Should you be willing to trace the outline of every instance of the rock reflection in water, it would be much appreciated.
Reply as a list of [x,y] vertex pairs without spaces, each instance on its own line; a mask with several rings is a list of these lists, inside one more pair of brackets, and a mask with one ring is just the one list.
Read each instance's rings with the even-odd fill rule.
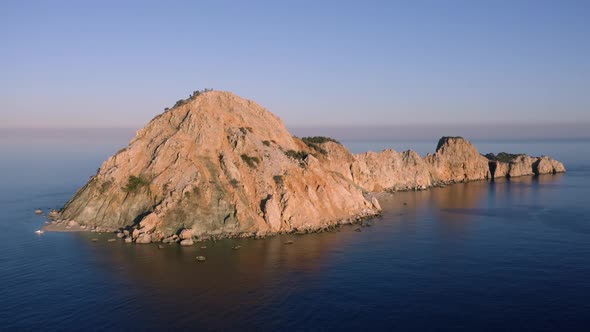
[[[198,243],[192,247],[181,247],[177,245],[166,245],[160,250],[157,245],[140,245],[124,244],[121,240],[115,244],[106,242],[106,238],[95,244],[94,253],[99,256],[105,267],[113,270],[119,278],[132,280],[144,289],[150,289],[150,293],[144,293],[137,300],[145,304],[147,310],[158,316],[168,316],[163,321],[175,320],[179,326],[190,326],[196,321],[203,327],[214,328],[241,327],[239,322],[248,322],[254,319],[250,315],[271,303],[283,303],[303,283],[310,287],[315,275],[321,274],[325,258],[342,248],[354,235],[350,226],[334,232],[302,235],[285,235],[262,239],[231,239]],[[90,245],[90,236],[83,235],[79,238]],[[197,261],[196,256],[206,256],[206,262]],[[232,250],[234,245],[241,245],[241,250]],[[292,244],[284,243],[293,240]]]
[[[302,235],[285,235],[262,239],[244,239],[197,243],[193,248],[167,244],[160,250],[157,245],[135,245],[121,243],[107,243],[104,237],[97,243],[90,243],[91,234],[80,234],[79,239],[92,248],[102,267],[125,283],[138,288],[136,301],[143,304],[145,321],[141,326],[152,325],[156,328],[167,328],[159,323],[175,321],[175,327],[188,328],[195,326],[205,329],[275,329],[289,323],[284,318],[304,320],[301,314],[316,317],[318,309],[301,305],[314,299],[301,300],[315,290],[325,287],[326,278],[347,274],[346,279],[358,272],[357,280],[361,284],[376,281],[363,280],[363,269],[387,266],[388,271],[399,271],[396,276],[403,279],[417,261],[409,265],[405,255],[423,247],[427,254],[442,259],[466,242],[474,225],[480,216],[492,216],[508,202],[518,203],[521,195],[545,195],[549,194],[531,193],[530,187],[549,186],[560,180],[559,176],[526,177],[493,183],[482,181],[460,184],[418,192],[400,192],[380,198],[384,216],[368,221],[373,227],[362,227],[360,234],[354,231],[359,225],[345,226],[334,232]],[[430,265],[438,274],[446,271],[444,265]],[[206,256],[205,262],[196,261],[196,256]],[[242,246],[240,250],[231,250],[236,245]],[[284,244],[291,239],[294,244]]]

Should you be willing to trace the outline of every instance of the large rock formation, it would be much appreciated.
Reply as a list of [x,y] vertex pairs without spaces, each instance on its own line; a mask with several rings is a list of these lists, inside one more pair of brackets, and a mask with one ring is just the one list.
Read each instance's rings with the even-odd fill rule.
[[139,132],[129,145],[105,162],[94,177],[68,202],[61,213],[62,219],[72,219],[89,226],[110,229],[124,228],[139,223],[140,227],[134,238],[143,233],[150,233],[153,239],[161,239],[189,227],[195,237],[264,235],[280,232],[313,230],[342,222],[350,222],[357,218],[375,215],[379,211],[364,196],[361,188],[348,179],[325,167],[312,154],[314,150],[287,131],[281,120],[254,102],[240,98],[229,92],[207,92],[158,116]]
[[87,227],[105,230],[127,229],[126,234],[137,242],[192,240],[198,238],[248,236],[260,236],[283,232],[319,230],[340,223],[347,223],[379,213],[379,203],[367,192],[424,189],[435,185],[505,176],[560,172],[565,171],[562,164],[547,157],[537,158],[518,156],[506,163],[482,156],[468,141],[458,137],[441,138],[435,153],[424,158],[412,151],[399,153],[392,150],[354,155],[336,141],[320,137],[301,140],[289,134],[281,120],[257,104],[228,92],[209,91],[194,96],[155,118],[137,134],[128,146],[106,161],[95,176],[66,204],[57,218],[67,221],[73,220]]

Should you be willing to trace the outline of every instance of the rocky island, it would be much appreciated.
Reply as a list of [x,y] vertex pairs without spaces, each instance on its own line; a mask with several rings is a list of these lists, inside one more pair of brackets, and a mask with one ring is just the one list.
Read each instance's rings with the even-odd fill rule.
[[397,152],[389,149],[378,153],[372,152],[354,155],[336,140],[324,137],[297,138],[290,134],[281,120],[269,111],[252,101],[241,98],[230,92],[210,91],[196,92],[186,100],[180,100],[174,107],[159,115],[138,132],[129,145],[104,162],[98,171],[61,210],[50,214],[54,221],[47,226],[47,230],[62,230],[66,227],[100,231],[117,231],[127,242],[146,243],[163,241],[192,244],[194,240],[227,237],[265,236],[279,233],[315,231],[377,215],[380,211],[379,201],[371,194],[386,191],[417,190],[466,181],[565,172],[563,164],[549,157],[503,154],[482,156],[471,143],[460,137],[442,137],[434,153],[423,157],[413,151]]

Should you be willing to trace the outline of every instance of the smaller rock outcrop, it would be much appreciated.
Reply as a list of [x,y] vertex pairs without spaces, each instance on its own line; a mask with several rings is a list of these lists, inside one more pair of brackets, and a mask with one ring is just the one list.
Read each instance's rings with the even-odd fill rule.
[[446,183],[451,183],[485,179],[490,178],[488,159],[481,155],[473,144],[461,137],[444,137],[439,140],[435,154],[426,156],[426,163],[430,166],[433,177],[439,182]]
[[529,175],[552,174],[567,172],[564,165],[560,162],[550,157],[545,156],[539,157],[533,157],[522,154],[511,154],[502,152],[497,155],[490,153],[485,156],[489,161],[490,170],[493,175],[493,178],[526,176]]

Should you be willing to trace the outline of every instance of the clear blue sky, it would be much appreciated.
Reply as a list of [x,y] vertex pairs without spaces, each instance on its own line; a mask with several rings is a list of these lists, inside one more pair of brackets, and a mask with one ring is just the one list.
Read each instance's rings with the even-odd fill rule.
[[590,123],[590,1],[360,1],[356,2],[336,1],[44,1],[2,0],[0,4],[0,127],[140,127],[155,115],[192,91],[207,87],[230,91],[255,100],[281,117],[289,126],[362,125],[538,123]]

